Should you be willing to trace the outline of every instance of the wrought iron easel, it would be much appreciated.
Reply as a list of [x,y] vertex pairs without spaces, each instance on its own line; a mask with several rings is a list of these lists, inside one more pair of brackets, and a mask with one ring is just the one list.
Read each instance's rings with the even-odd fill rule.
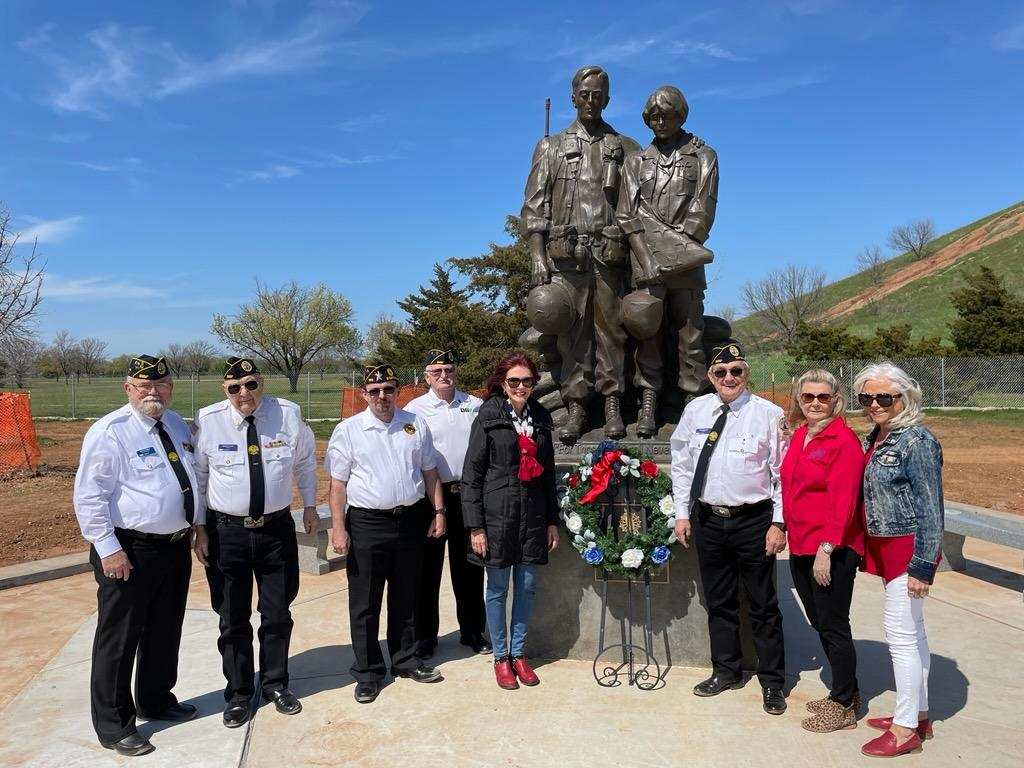
[[[633,636],[634,614],[633,588],[635,580],[627,577],[627,611],[624,621],[620,620],[620,643],[606,646],[605,641],[608,595],[608,570],[602,570],[601,616],[597,654],[593,662],[593,675],[597,683],[604,687],[616,687],[622,684],[620,677],[625,671],[626,683],[641,690],[654,690],[663,684],[660,665],[653,652],[653,633],[651,603],[651,581],[649,569],[645,567],[642,572],[644,611],[643,646],[635,645]],[[647,512],[633,496],[633,484],[626,479],[622,483],[610,485],[604,495],[606,500],[602,505],[599,524],[617,540],[623,511],[630,515],[638,511],[642,530],[647,530]],[[602,661],[602,657],[619,649],[622,659]],[[620,489],[625,489],[622,502],[615,501]],[[627,526],[632,523],[627,516]],[[638,657],[642,653],[642,663]]]

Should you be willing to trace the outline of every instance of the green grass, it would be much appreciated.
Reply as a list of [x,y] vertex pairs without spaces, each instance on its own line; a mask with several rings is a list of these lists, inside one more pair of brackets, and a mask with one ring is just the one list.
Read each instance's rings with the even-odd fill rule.
[[960,420],[973,423],[983,423],[1001,426],[1018,427],[1024,428],[1024,410],[1000,409],[988,410],[926,409],[925,413],[930,418],[940,418],[944,420]]

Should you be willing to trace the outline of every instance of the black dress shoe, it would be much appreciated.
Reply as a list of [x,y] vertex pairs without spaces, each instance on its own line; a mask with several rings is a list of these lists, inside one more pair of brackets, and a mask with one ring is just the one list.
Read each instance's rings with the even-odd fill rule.
[[356,686],[354,695],[355,699],[358,703],[367,704],[373,702],[379,694],[380,690],[380,683],[375,681],[370,681],[366,682],[358,682]]
[[296,714],[300,712],[302,708],[302,704],[292,692],[286,688],[281,690],[268,692],[264,694],[266,699],[273,702],[278,712],[283,714],[290,715]]
[[224,725],[229,728],[236,728],[242,726],[250,719],[251,714],[250,701],[230,703],[224,711],[223,718]]
[[141,712],[138,713],[141,718],[152,721],[155,720],[160,721],[183,722],[193,719],[197,713],[197,709],[194,705],[177,703],[160,712],[155,714],[149,714]]
[[104,748],[111,749],[120,754],[126,756],[139,756],[152,752],[155,748],[148,740],[137,733],[133,733],[115,742],[100,742]]
[[693,690],[694,694],[700,697],[709,697],[717,695],[728,689],[738,689],[743,687],[743,682],[742,677],[738,678],[733,678],[727,677],[715,672],[712,676],[695,686]]
[[476,654],[491,654],[493,649],[489,641],[481,634],[477,633],[472,635],[464,635],[460,637],[460,645],[469,646]]
[[406,671],[393,671],[395,678],[406,678],[421,683],[431,683],[439,681],[443,679],[441,672],[435,668],[422,665],[412,670]]
[[767,687],[763,689],[763,708],[766,713],[774,715],[781,715],[786,711],[787,706],[784,694],[781,689],[771,688]]

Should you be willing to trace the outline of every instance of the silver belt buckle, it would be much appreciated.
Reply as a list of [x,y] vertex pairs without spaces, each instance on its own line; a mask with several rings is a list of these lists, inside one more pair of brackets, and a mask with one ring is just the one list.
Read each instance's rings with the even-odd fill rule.
[[264,523],[264,518],[262,517],[254,519],[247,515],[243,519],[243,524],[244,528],[250,529],[263,527]]
[[712,512],[718,516],[725,518],[729,518],[732,516],[732,512],[730,508],[726,506],[710,505]]

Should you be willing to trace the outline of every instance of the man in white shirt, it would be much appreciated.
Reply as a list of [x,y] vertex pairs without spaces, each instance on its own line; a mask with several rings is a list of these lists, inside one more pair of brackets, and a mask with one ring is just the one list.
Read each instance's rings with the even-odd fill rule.
[[430,684],[441,679],[440,673],[416,657],[414,614],[416,588],[425,540],[445,535],[445,511],[431,434],[423,418],[395,407],[398,384],[393,367],[383,364],[364,369],[362,393],[368,409],[340,423],[332,433],[324,465],[331,476],[330,507],[332,515],[331,544],[336,553],[346,555],[349,613],[354,660],[351,670],[357,682],[354,699],[363,704],[376,699],[387,670],[378,640],[381,605],[385,584],[388,592],[387,640],[392,675]]
[[254,671],[253,635],[250,620],[254,576],[258,587],[260,662],[260,685],[263,696],[283,714],[298,714],[302,705],[288,688],[288,650],[293,623],[289,607],[299,588],[298,552],[293,519],[290,512],[293,479],[297,483],[304,507],[304,525],[308,534],[317,529],[315,440],[296,403],[264,394],[264,380],[252,358],[229,357],[222,382],[227,399],[201,409],[196,416],[197,435],[195,461],[198,484],[207,500],[207,512],[197,520],[195,549],[198,559],[205,565],[213,609],[220,615],[219,649],[226,681],[224,725],[232,728],[241,726],[251,717]]
[[785,678],[782,621],[775,585],[775,559],[786,546],[779,473],[781,458],[779,426],[782,408],[748,391],[749,367],[737,343],[714,349],[707,376],[717,392],[697,398],[688,405],[671,439],[673,493],[676,507],[676,537],[687,547],[691,533],[691,516],[697,517],[698,525],[692,529],[707,606],[713,675],[693,688],[696,696],[714,696],[727,689],[742,687],[742,656],[739,628],[739,587],[741,579],[750,599],[749,612],[758,659],[758,678],[763,690],[763,708],[770,714],[781,714],[786,708],[783,686]]
[[[164,358],[142,355],[131,358],[124,387],[129,403],[96,421],[85,434],[74,489],[74,507],[83,536],[90,544],[90,560],[98,586],[98,617],[92,656],[90,691],[93,724],[101,745],[128,757],[150,753],[155,747],[136,731],[136,714],[150,720],[187,721],[196,715],[196,707],[179,703],[171,691],[176,682],[179,646],[191,571],[190,541],[193,521],[203,512],[203,499],[198,490],[193,465],[193,448],[189,428],[178,414],[169,410],[174,386]],[[133,667],[136,671],[135,701],[131,688]]]
[[428,539],[425,546],[416,599],[415,619],[418,657],[430,658],[438,643],[439,616],[438,601],[447,538],[450,577],[455,597],[461,644],[471,647],[475,653],[491,653],[491,645],[483,634],[486,622],[483,595],[484,568],[467,562],[468,541],[461,511],[461,476],[471,428],[482,403],[481,399],[456,388],[456,354],[452,351],[431,349],[424,358],[424,373],[431,390],[406,404],[405,410],[424,418],[430,430],[437,459],[437,470],[443,487],[446,512],[446,536]]

